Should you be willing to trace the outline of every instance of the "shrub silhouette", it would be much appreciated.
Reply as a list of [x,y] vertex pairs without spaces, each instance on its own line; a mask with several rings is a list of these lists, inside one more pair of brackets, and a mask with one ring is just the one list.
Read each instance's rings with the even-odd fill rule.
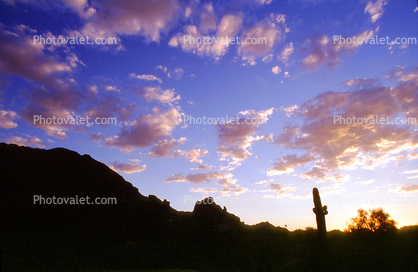
[[374,232],[385,232],[396,229],[396,222],[392,219],[391,219],[389,214],[384,212],[385,211],[381,208],[372,209],[368,211],[363,210],[365,209],[359,208],[357,217],[351,218],[350,222],[347,227],[346,232],[350,232],[357,231],[366,230]]

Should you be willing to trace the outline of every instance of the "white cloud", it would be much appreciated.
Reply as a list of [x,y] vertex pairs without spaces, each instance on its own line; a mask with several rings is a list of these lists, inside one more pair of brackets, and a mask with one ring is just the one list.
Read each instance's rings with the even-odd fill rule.
[[287,62],[290,56],[294,51],[294,47],[292,42],[288,44],[285,47],[278,56],[278,60],[280,60],[285,63]]
[[130,76],[141,80],[152,81],[158,81],[161,85],[162,81],[162,80],[154,75],[142,75],[130,74]]
[[146,86],[135,90],[136,93],[144,98],[145,98],[146,101],[150,102],[155,100],[160,102],[164,104],[171,105],[175,103],[179,100],[181,99],[180,95],[175,93],[174,90],[166,89],[167,90],[162,90],[160,86],[150,87],[152,86]]
[[276,66],[272,68],[272,72],[275,74],[278,74],[282,71],[280,67],[278,66]]
[[191,160],[189,161],[193,163],[197,163],[202,164],[203,162],[201,158],[200,160],[200,157],[204,157],[208,152],[208,150],[206,149],[189,149],[185,155],[185,158]]
[[364,13],[368,13],[371,15],[371,19],[374,24],[383,14],[383,8],[387,3],[387,1],[385,0],[378,0],[374,3],[370,1],[366,4],[368,5],[365,7]]
[[212,193],[214,193],[218,191],[216,188],[200,187],[202,188],[190,188],[189,190],[190,192],[201,193],[207,194]]
[[[187,25],[182,33],[175,34],[169,41],[169,45],[175,47],[180,46],[184,51],[191,52],[200,56],[209,56],[217,60],[218,60],[226,53],[231,42],[229,38],[235,37],[242,26],[242,20],[240,16],[232,14],[228,14],[223,16],[223,17],[216,29],[216,35],[204,35],[198,25]],[[206,42],[202,42],[204,38]]]

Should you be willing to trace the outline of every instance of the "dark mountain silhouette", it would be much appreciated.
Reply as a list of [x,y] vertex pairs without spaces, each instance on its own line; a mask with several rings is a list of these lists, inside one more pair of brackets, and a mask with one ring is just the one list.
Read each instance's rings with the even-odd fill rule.
[[[275,227],[266,221],[252,226],[244,225],[237,216],[227,212],[226,207],[221,207],[210,197],[197,202],[192,212],[183,212],[173,209],[168,200],[161,200],[152,195],[145,196],[118,174],[93,158],[62,148],[45,150],[0,143],[1,246],[1,271],[105,271],[167,269],[192,269],[202,271],[372,271],[413,271],[417,266],[416,246],[418,242],[418,226],[407,227],[389,235],[354,235],[333,231],[327,234],[327,243],[319,248],[316,230],[289,232],[286,228]],[[34,204],[35,196],[63,198],[89,197],[92,202],[96,197],[117,199],[116,205],[54,205]]]
[[[80,155],[76,152],[61,148],[46,150],[1,143],[0,148],[1,195],[2,203],[1,209],[2,217],[10,223],[3,225],[5,231],[17,231],[15,226],[21,226],[26,229],[26,225],[30,224],[44,232],[53,233],[60,227],[81,229],[85,232],[92,231],[94,236],[104,226],[107,231],[115,231],[120,235],[129,235],[133,231],[147,232],[147,236],[151,235],[150,231],[155,232],[166,231],[169,226],[189,224],[202,226],[207,223],[214,224],[228,224],[237,228],[241,223],[239,218],[223,210],[212,200],[209,205],[205,204],[196,204],[193,213],[179,212],[172,208],[167,200],[162,201],[155,196],[144,196],[130,183],[126,181],[118,174],[103,164],[93,159],[88,155]],[[34,204],[34,196],[42,196],[42,198],[89,197],[91,203],[96,197],[116,199],[117,205],[46,205]]]

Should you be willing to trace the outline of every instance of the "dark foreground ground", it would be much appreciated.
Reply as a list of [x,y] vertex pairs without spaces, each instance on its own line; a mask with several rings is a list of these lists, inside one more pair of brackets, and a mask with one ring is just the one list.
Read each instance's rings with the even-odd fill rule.
[[418,240],[417,229],[406,231],[398,231],[389,235],[363,234],[354,235],[337,232],[328,233],[328,242],[322,246],[316,239],[315,231],[303,231],[291,233],[280,233],[264,230],[248,230],[220,233],[197,233],[148,243],[135,242],[129,243],[118,243],[118,241],[96,241],[94,236],[82,241],[77,238],[65,240],[70,237],[66,233],[56,234],[48,239],[24,236],[10,237],[2,242],[1,256],[2,262],[2,271],[155,271],[166,269],[180,269],[174,271],[184,271],[188,269],[196,271],[416,271],[418,265],[417,250]]
[[[326,241],[320,243],[314,230],[289,232],[288,230],[263,223],[253,226],[244,225],[239,218],[216,204],[196,204],[192,212],[180,212],[173,209],[168,201],[162,201],[154,196],[143,196],[135,187],[105,165],[85,155],[61,148],[49,150],[35,149],[0,143],[1,249],[1,271],[241,271],[418,271],[418,226],[407,227],[390,232],[378,233],[361,232],[355,233],[328,232]],[[35,195],[63,197],[113,197],[117,199],[117,205],[35,205],[33,201]]]

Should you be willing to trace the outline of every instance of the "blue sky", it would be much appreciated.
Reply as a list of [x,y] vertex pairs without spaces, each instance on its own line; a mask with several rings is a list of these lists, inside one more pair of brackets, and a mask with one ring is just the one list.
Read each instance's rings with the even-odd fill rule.
[[[397,221],[399,226],[418,224],[418,84],[417,3],[413,1],[262,0],[230,1],[104,1],[64,0],[56,1],[4,0],[0,3],[0,141],[39,148],[63,147],[91,156],[112,168],[146,195],[152,194],[171,203],[176,210],[191,211],[196,201],[209,196],[250,225],[266,220],[277,226],[287,226],[291,230],[315,225],[311,188],[317,187],[328,210],[327,221],[328,229],[343,229],[359,208],[367,209],[381,207]],[[76,117],[89,117],[92,124],[34,123],[34,116],[69,120]],[[185,122],[186,118],[226,118],[239,118],[241,123],[195,124]],[[261,39],[258,43],[193,43],[188,40],[228,38]],[[92,41],[110,39],[114,44],[71,44],[47,42],[60,39],[74,40],[87,37]],[[113,118],[114,124],[94,124],[95,118]],[[377,115],[390,123],[370,123]],[[265,123],[243,123],[264,117]],[[356,117],[362,124],[348,123]],[[335,121],[341,116],[347,123]]]

